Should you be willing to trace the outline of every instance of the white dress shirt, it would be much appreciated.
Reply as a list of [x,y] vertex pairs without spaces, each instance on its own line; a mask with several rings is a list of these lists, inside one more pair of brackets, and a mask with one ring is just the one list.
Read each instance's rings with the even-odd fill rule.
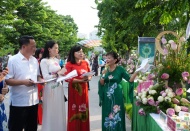
[[[6,77],[6,79],[11,79],[21,80],[30,79],[34,81],[37,81],[37,75],[40,75],[38,62],[36,58],[32,56],[31,56],[28,61],[19,51],[19,53],[13,56],[9,59],[8,64],[9,73]],[[21,107],[26,106],[30,106],[38,104],[39,100],[38,99],[38,90],[36,85],[31,86],[19,85],[17,86],[9,86],[10,90],[10,101],[12,105],[13,106],[17,106]]]

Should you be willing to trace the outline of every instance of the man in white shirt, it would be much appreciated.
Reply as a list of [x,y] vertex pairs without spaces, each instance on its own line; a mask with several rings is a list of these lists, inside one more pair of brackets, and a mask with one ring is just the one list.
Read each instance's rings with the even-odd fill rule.
[[39,80],[41,81],[39,70],[39,65],[37,59],[33,56],[36,50],[36,44],[34,38],[31,36],[23,36],[19,39],[19,43],[20,49],[19,53],[11,57],[8,62],[8,66],[9,72],[7,76],[6,77],[6,83],[9,85],[10,89],[10,104],[9,125],[9,131],[23,131],[23,129],[26,131],[37,131],[37,121],[38,101],[39,103],[38,96],[38,91],[37,86],[33,83]]

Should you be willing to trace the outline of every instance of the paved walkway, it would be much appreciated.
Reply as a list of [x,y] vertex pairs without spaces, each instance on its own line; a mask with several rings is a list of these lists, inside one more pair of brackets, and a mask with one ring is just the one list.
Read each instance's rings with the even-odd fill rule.
[[[98,76],[94,76],[90,82],[89,100],[90,106],[90,131],[101,131],[101,107],[99,107],[98,102],[99,102],[98,93],[98,83],[97,85],[99,78]],[[9,102],[9,94],[7,94],[6,97],[5,101],[3,102],[5,102],[7,115],[8,115],[9,111],[8,100]],[[126,131],[130,131],[131,129],[131,124],[129,120],[127,118],[126,121]],[[68,96],[68,88],[66,88],[66,83],[64,83],[64,87],[65,95]],[[41,131],[41,126],[38,126],[38,131]],[[67,111],[67,106],[68,102],[66,102],[66,113]]]

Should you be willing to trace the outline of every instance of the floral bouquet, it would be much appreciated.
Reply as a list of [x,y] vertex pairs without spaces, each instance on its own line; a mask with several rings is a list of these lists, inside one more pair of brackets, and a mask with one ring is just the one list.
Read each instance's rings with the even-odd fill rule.
[[[168,41],[168,43],[166,43],[166,39],[164,38],[162,38],[164,51],[164,55],[161,58],[160,63],[161,67],[156,71],[160,73],[157,75],[161,76],[164,73],[168,74],[169,76],[173,76],[168,79],[168,85],[175,89],[176,89],[181,86],[181,82],[182,82],[184,77],[181,77],[182,72],[186,71],[190,71],[190,67],[189,63],[190,61],[190,57],[188,53],[187,55],[187,48],[184,42],[183,45],[179,46],[175,41],[171,40]],[[161,77],[159,77],[158,81],[162,81]]]
[[[186,98],[185,100],[185,89],[183,88],[178,88],[175,92],[172,88],[165,86],[167,85],[163,82],[159,82],[161,83],[151,84],[150,84],[148,88],[144,88],[139,91],[138,92],[136,96],[137,99],[136,104],[136,105],[141,107],[140,111],[139,109],[139,113],[140,115],[144,115],[147,113],[159,113],[160,110],[171,116],[178,113],[179,111],[183,111],[188,112],[188,108],[190,103]],[[163,74],[161,78],[162,79],[164,80],[169,78],[169,75],[167,74]],[[184,72],[183,74],[187,73],[188,72]],[[150,77],[151,73],[150,75],[147,75]],[[143,84],[144,82],[140,83]]]
[[[139,114],[144,115],[147,113],[151,113],[152,112],[157,113],[161,110],[166,113],[170,115],[177,114],[180,110],[184,111],[188,111],[188,107],[190,106],[190,102],[185,98],[186,96],[186,87],[185,89],[186,84],[190,84],[189,75],[190,67],[189,62],[190,64],[190,56],[187,52],[187,48],[188,46],[184,38],[181,38],[177,37],[177,39],[167,41],[166,36],[167,35],[162,32],[162,38],[156,38],[156,42],[157,40],[161,46],[160,48],[157,47],[159,51],[160,53],[156,56],[155,67],[151,72],[148,72],[139,76],[140,80],[139,81],[137,96],[137,100],[136,104],[142,107],[139,111]],[[166,31],[166,33],[172,33],[168,31]],[[170,35],[168,38],[172,38]],[[174,34],[173,31],[172,34]],[[149,82],[148,84],[146,83]]]

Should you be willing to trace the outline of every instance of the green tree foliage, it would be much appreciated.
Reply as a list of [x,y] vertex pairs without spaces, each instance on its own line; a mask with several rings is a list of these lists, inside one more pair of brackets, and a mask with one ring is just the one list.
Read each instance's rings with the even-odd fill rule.
[[121,55],[125,55],[127,53],[132,49],[137,46],[138,40],[138,36],[140,37],[145,36],[149,36],[151,37],[156,35],[158,31],[162,28],[158,22],[156,23],[148,23],[144,24],[143,21],[144,16],[142,15],[146,13],[146,10],[142,10],[138,8],[135,8],[135,7],[137,0],[102,0],[100,3],[96,0],[97,7],[98,11],[98,15],[100,20],[98,26],[99,35],[103,35],[103,44],[104,48],[108,51],[113,50],[121,54]]
[[183,35],[190,17],[190,0],[94,0],[97,5],[98,12],[98,16],[100,20],[97,26],[99,32],[98,34],[102,36],[103,40],[103,44],[104,48],[108,51],[113,50],[123,55],[127,52],[129,52],[132,48],[137,47],[138,40],[138,36],[141,37],[156,37],[161,31],[166,30],[171,30]]
[[11,51],[15,48],[19,49],[18,44],[18,38],[22,35],[31,35],[35,38],[37,45],[38,48],[44,47],[45,42],[49,40],[55,40],[58,42],[60,49],[60,53],[63,55],[67,54],[68,50],[71,46],[77,42],[77,32],[78,28],[73,19],[71,16],[67,16],[59,15],[48,6],[45,4],[48,4],[41,1],[43,0],[1,0],[0,3],[0,28],[1,26],[0,35],[0,46],[1,50],[0,51],[9,48],[13,48]]
[[[159,23],[164,26],[165,30],[171,29],[175,31],[182,32],[186,29],[187,23],[189,22],[190,16],[190,0],[138,0],[136,4],[137,9],[138,8],[145,9],[150,8],[144,16],[144,22],[155,22],[155,19],[160,21],[159,22]],[[159,19],[156,18],[159,17]]]

